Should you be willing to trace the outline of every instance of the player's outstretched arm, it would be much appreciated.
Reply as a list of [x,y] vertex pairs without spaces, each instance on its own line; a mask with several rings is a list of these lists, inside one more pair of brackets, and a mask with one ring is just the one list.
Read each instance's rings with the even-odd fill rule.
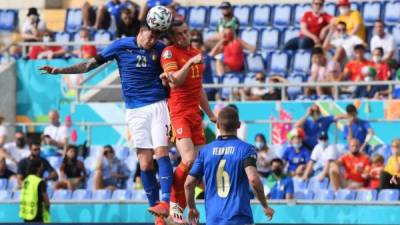
[[91,58],[86,62],[79,63],[71,66],[69,67],[59,68],[47,66],[44,66],[39,69],[40,70],[42,71],[42,74],[76,74],[85,73],[89,71],[94,69],[100,65],[96,60],[95,58]]
[[274,212],[274,210],[268,206],[261,180],[258,174],[257,170],[255,166],[247,166],[245,169],[246,174],[248,178],[249,182],[252,187],[256,197],[260,202],[263,208],[264,208],[264,212],[269,219],[270,220],[272,219]]
[[189,224],[192,225],[197,225],[199,221],[199,214],[196,208],[194,196],[196,183],[197,183],[197,178],[193,176],[189,175],[188,176],[186,180],[184,188],[185,188],[185,195],[188,207],[188,216]]
[[199,64],[203,62],[202,54],[198,54],[187,61],[181,69],[175,72],[166,74],[167,73],[163,73],[160,77],[162,79],[168,78],[167,79],[169,84],[171,88],[175,88],[181,86],[185,81],[189,73],[190,69],[192,65]]
[[200,106],[205,113],[206,113],[209,118],[211,122],[216,123],[217,118],[216,117],[212,111],[209,105],[208,99],[204,89],[202,89],[201,92],[202,92],[201,95]]

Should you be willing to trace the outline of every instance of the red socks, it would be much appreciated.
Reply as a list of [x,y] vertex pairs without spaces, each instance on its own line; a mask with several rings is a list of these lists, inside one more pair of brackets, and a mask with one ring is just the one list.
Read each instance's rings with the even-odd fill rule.
[[183,209],[186,207],[186,203],[184,187],[185,181],[188,175],[189,171],[190,168],[186,165],[182,163],[180,163],[176,169],[174,175],[173,184],[171,194],[171,202],[178,203],[181,208]]

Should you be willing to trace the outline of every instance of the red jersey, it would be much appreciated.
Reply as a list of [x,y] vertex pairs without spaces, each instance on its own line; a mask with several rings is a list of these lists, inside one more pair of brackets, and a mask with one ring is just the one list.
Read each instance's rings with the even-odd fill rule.
[[364,76],[362,73],[362,68],[365,66],[374,66],[374,63],[370,61],[366,60],[363,61],[351,60],[346,64],[345,68],[349,70],[350,74],[349,80],[354,81],[364,80]]
[[229,67],[231,71],[236,72],[242,71],[244,66],[244,53],[239,40],[235,39],[224,46],[223,51],[224,60],[224,64],[228,66]]
[[384,170],[384,166],[382,165],[378,166],[372,166],[369,172],[370,179],[369,188],[374,189],[378,189],[380,186],[380,175],[383,170]]
[[[180,86],[176,88],[172,88],[170,94],[168,102],[171,118],[173,120],[176,116],[189,115],[195,113],[199,113],[199,108],[201,96],[202,88],[202,79],[204,68],[204,64],[195,64],[190,67],[189,72],[184,83]],[[191,47],[188,49],[183,49],[174,45],[164,48],[161,59],[161,64],[165,72],[175,72],[181,69],[189,59],[201,53],[200,51],[196,49]]]
[[350,153],[347,153],[341,157],[341,160],[343,164],[345,171],[345,179],[354,181],[362,183],[366,181],[366,179],[362,177],[362,173],[370,168],[370,162],[368,156],[364,154],[360,153],[359,155],[355,156]]
[[82,58],[88,59],[89,58],[95,57],[97,54],[97,50],[95,46],[93,45],[83,45],[82,47],[81,45],[81,50]]
[[375,70],[376,68],[377,74],[375,80],[378,81],[385,81],[389,80],[390,73],[391,71],[390,67],[387,63],[383,63],[379,64],[375,63],[374,66]]
[[[304,13],[303,17],[302,17],[300,22],[306,24],[307,30],[318,37],[320,36],[320,33],[323,28],[329,24],[332,18],[332,16],[327,13],[323,12],[318,15],[316,15],[313,11],[309,11],[305,13]],[[302,32],[301,34],[300,32],[300,36],[303,36]]]

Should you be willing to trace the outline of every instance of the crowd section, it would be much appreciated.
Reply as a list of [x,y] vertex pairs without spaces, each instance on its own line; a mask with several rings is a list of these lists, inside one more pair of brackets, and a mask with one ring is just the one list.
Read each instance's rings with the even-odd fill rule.
[[[305,4],[268,4],[232,6],[228,1],[218,6],[209,6],[183,7],[170,0],[159,1],[149,0],[142,6],[128,0],[112,0],[103,5],[93,6],[86,2],[81,8],[67,9],[64,31],[50,31],[36,8],[30,8],[25,19],[20,26],[21,38],[27,42],[54,42],[55,46],[37,46],[29,48],[28,59],[37,59],[68,58],[72,57],[89,58],[95,56],[102,49],[101,45],[84,44],[89,41],[105,42],[124,37],[135,36],[149,8],[159,4],[168,6],[177,20],[185,20],[193,30],[192,44],[204,50],[206,68],[203,79],[205,84],[216,83],[229,84],[310,83],[347,81],[352,82],[384,81],[397,80],[400,75],[398,68],[399,61],[400,31],[399,1],[350,2],[346,0],[326,3],[322,0],[315,0]],[[400,88],[394,87],[390,93],[387,85],[368,85],[364,86],[348,86],[337,89],[332,87],[293,87],[285,88],[283,97],[281,88],[258,87],[254,88],[228,88],[207,90],[210,100],[297,100],[333,99],[337,95],[340,99],[359,98],[385,99],[389,97],[398,98],[400,94]],[[0,29],[12,29],[16,27],[16,10],[2,10],[0,14],[5,16],[6,20],[0,25]],[[21,48],[16,45],[9,47],[7,58],[17,59],[21,57]],[[57,46],[57,43],[76,42],[84,42],[79,46]],[[168,35],[163,38],[164,43],[169,44]]]

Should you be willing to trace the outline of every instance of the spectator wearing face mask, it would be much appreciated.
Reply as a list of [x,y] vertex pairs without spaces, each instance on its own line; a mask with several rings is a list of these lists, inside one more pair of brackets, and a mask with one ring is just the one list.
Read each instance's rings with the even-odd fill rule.
[[28,156],[30,153],[28,145],[26,143],[26,139],[25,134],[21,131],[19,131],[15,133],[15,137],[14,142],[6,143],[4,147],[4,154],[8,168],[14,172],[17,172],[17,166],[20,160]]
[[271,168],[271,161],[276,158],[278,158],[274,151],[268,147],[265,136],[262,134],[257,134],[255,137],[255,146],[257,150],[257,170],[260,175],[264,177],[266,177],[270,174]]
[[346,80],[358,82],[364,80],[364,77],[362,69],[366,66],[373,66],[373,62],[365,58],[365,51],[366,49],[364,45],[360,44],[359,45],[355,45],[354,48],[355,57],[354,59],[349,61],[345,66],[342,76],[343,77],[339,80]]
[[347,30],[348,35],[355,35],[359,36],[362,40],[366,40],[366,31],[363,19],[361,14],[359,11],[351,9],[350,6],[351,6],[349,0],[339,0],[337,5],[339,10],[339,15],[336,20],[337,22],[338,23],[342,21],[346,24]]
[[[310,150],[302,144],[305,137],[304,130],[300,128],[294,128],[294,129],[290,131],[288,135],[288,139],[290,142],[290,146],[286,147],[283,154],[282,158],[285,162],[287,165],[287,173],[290,175],[294,175],[295,172],[299,166],[307,164],[310,159]],[[300,172],[302,171],[297,171]]]
[[293,199],[294,195],[294,186],[292,178],[284,173],[284,163],[281,159],[277,158],[276,158],[271,161],[271,175],[267,178],[266,182],[266,186],[269,190],[269,194],[268,192],[267,196],[269,199]]
[[318,180],[322,181],[324,178],[329,177],[329,172],[330,164],[337,159],[338,155],[334,145],[329,144],[328,134],[324,132],[320,132],[318,140],[318,144],[314,148],[312,152],[310,160],[307,164],[307,166],[302,178],[303,180],[307,180],[311,176],[317,177]]

